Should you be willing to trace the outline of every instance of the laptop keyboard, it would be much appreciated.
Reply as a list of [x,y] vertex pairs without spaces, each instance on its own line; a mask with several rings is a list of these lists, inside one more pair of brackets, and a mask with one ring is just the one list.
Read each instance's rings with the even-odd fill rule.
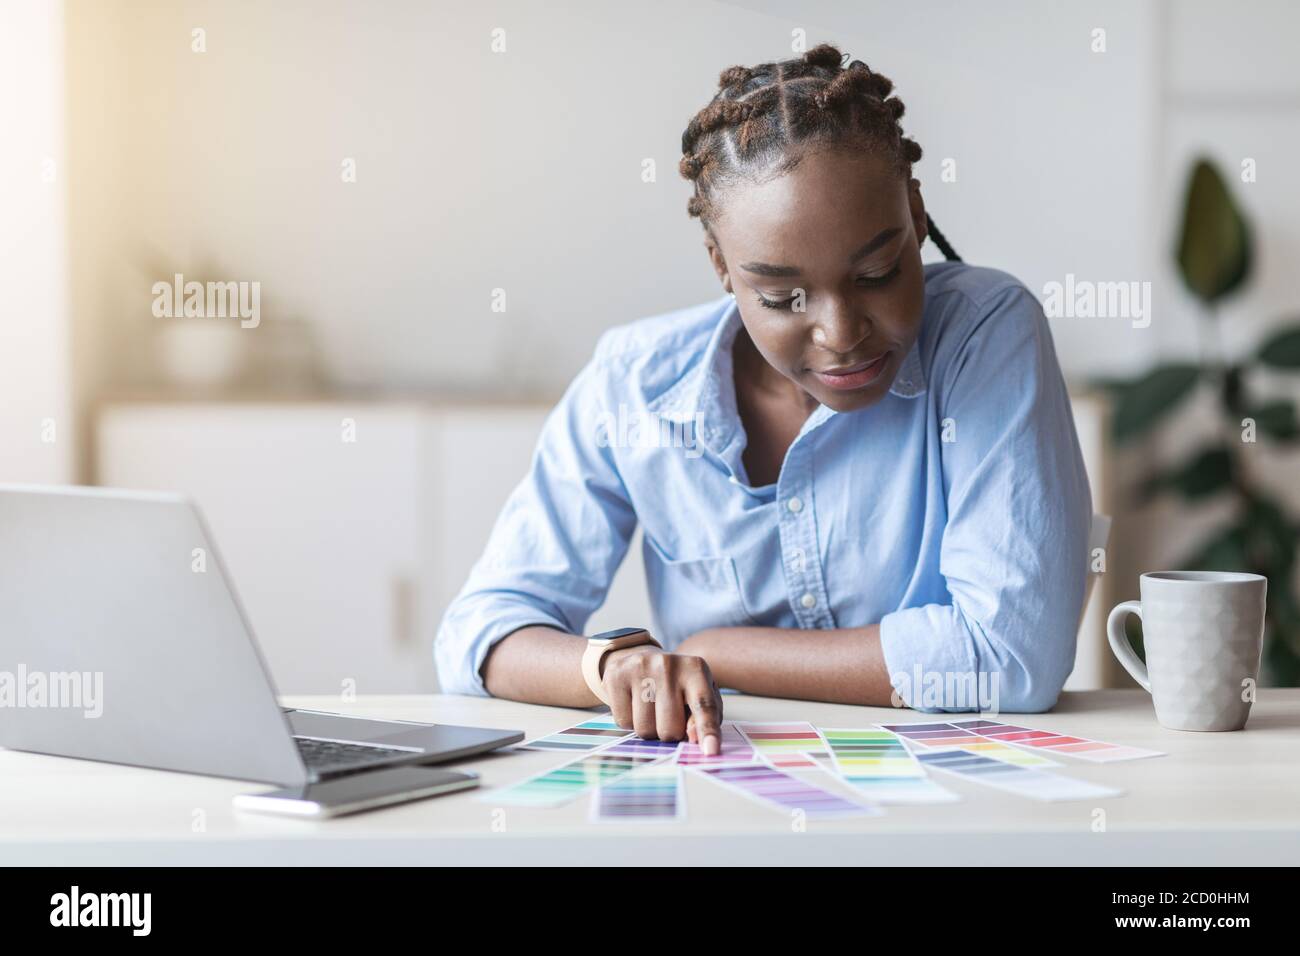
[[307,767],[316,771],[342,769],[371,763],[401,755],[408,751],[403,749],[348,743],[304,737],[293,737],[300,753]]

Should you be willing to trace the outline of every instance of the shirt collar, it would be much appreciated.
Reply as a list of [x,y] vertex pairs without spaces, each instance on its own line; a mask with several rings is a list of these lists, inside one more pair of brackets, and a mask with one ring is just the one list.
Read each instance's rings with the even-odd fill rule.
[[[731,295],[719,303],[720,315],[700,360],[670,388],[648,404],[649,410],[670,421],[686,423],[697,421],[702,431],[698,437],[717,453],[724,455],[736,437],[739,421],[734,384],[733,345],[742,324],[738,306]],[[926,392],[927,384],[920,356],[920,336],[905,357],[890,390],[891,394],[904,399],[914,398]],[[807,424],[813,425],[836,413],[825,406],[819,406]]]
[[697,422],[697,438],[718,454],[723,454],[735,439],[739,421],[734,385],[733,344],[742,324],[734,298],[729,296],[719,303],[720,314],[701,357],[673,386],[649,403],[648,409],[666,420],[684,423]]

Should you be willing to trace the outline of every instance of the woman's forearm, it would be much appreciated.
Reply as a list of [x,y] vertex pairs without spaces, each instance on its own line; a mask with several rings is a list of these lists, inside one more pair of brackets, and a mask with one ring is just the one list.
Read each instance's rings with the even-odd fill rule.
[[[675,653],[699,656],[707,662],[717,684],[755,695],[890,707],[893,692],[880,644],[878,624],[862,628],[811,630],[760,627],[716,628],[697,632],[675,649]],[[498,643],[489,654],[483,669],[484,682],[493,696],[525,702],[568,707],[592,707],[600,703],[581,677],[581,660],[587,644],[583,638],[548,627],[534,626],[517,630]]]
[[502,640],[490,651],[483,668],[483,677],[488,690],[493,696],[524,702],[575,708],[593,707],[601,703],[588,687],[581,673],[581,662],[586,646],[586,639],[544,626],[530,626],[515,631]]
[[890,706],[893,691],[880,643],[879,625],[858,628],[815,630],[757,627],[716,628],[696,632],[678,647],[676,652],[697,655],[706,659],[718,685],[756,695],[875,706]]

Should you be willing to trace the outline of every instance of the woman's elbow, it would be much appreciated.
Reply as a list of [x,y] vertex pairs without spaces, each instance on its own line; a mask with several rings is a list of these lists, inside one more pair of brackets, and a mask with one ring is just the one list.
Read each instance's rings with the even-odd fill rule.
[[997,697],[997,711],[1012,713],[1041,713],[1051,710],[1057,702],[1064,685],[1064,679],[1059,680],[1041,677],[1030,677],[1026,675],[1014,681],[1009,681],[1010,686],[1001,690]]
[[1072,634],[1070,640],[1051,650],[1046,656],[1036,655],[1030,660],[1007,654],[1007,664],[994,674],[990,684],[994,689],[995,710],[1016,713],[1039,713],[1053,709],[1073,668],[1075,642]]

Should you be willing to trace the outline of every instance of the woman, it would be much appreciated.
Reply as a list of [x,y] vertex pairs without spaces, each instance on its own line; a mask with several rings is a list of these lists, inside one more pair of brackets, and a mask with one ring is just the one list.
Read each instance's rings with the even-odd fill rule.
[[[681,173],[695,184],[688,210],[704,224],[707,251],[727,298],[606,332],[545,426],[530,472],[508,501],[479,563],[441,625],[435,653],[443,689],[577,708],[608,702],[618,723],[645,737],[687,738],[715,751],[723,712],[717,685],[761,695],[928,710],[1043,710],[1051,707],[1071,669],[1084,585],[1091,496],[1048,326],[1036,299],[1009,274],[963,265],[928,217],[912,167],[922,152],[898,125],[904,109],[889,80],[824,44],[793,60],[725,70],[713,101],[692,119],[683,135]],[[578,634],[600,604],[638,523],[644,531],[644,556],[657,629],[594,652]],[[923,266],[919,250],[927,237],[952,261]]]

